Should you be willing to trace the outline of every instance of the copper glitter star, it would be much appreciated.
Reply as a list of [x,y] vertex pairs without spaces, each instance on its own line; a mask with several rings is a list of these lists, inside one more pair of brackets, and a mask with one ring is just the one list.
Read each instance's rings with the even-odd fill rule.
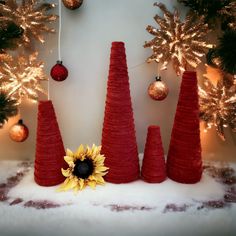
[[26,98],[31,100],[35,102],[38,100],[38,93],[40,92],[44,94],[48,93],[42,88],[41,82],[48,80],[47,76],[45,74],[43,69],[44,65],[42,61],[37,61],[37,57],[38,53],[36,52],[28,56],[21,55],[11,61],[6,61],[1,64],[0,77],[0,83],[4,89],[4,90],[8,91],[9,95],[13,98],[18,100],[20,104],[22,98]]
[[208,25],[204,23],[203,17],[199,17],[198,19],[193,15],[189,13],[186,17],[184,22],[181,22],[179,13],[176,9],[173,14],[169,11],[168,11],[165,5],[161,3],[154,3],[154,6],[158,6],[165,16],[163,18],[158,15],[157,14],[154,18],[156,22],[159,26],[159,29],[149,25],[146,29],[151,34],[155,37],[151,41],[145,42],[144,46],[145,48],[149,47],[153,50],[153,54],[147,59],[147,62],[151,62],[153,61],[162,63],[161,70],[167,69],[167,64],[171,61],[174,69],[178,76],[184,71],[185,71],[187,66],[192,66],[190,67],[196,68],[201,62],[200,58],[205,54],[205,49],[213,46],[206,43],[206,34],[208,31]]
[[24,29],[24,33],[22,37],[23,43],[25,46],[29,46],[33,37],[42,43],[44,43],[43,33],[47,32],[52,33],[56,30],[47,26],[56,20],[58,16],[51,14],[47,14],[47,11],[55,7],[54,4],[45,3],[41,4],[39,0],[24,0],[20,1],[12,0],[6,0],[5,4],[0,4],[0,18],[7,20],[11,20]]
[[[199,95],[200,115],[200,119],[206,123],[206,127],[205,131],[213,126],[215,126],[217,132],[223,141],[225,140],[224,127],[230,127],[234,133],[236,130],[236,80],[234,80],[230,87],[225,86],[224,79],[226,78],[222,78],[217,82],[216,87],[210,80],[206,79],[204,83],[205,89],[199,88]],[[228,85],[229,82],[225,83]],[[225,80],[228,81],[228,79]]]

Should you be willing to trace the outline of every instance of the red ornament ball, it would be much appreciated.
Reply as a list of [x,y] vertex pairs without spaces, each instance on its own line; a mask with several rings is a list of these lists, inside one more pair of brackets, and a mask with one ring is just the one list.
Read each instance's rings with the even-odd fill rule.
[[57,61],[56,65],[53,66],[50,73],[51,77],[56,81],[61,82],[59,81],[64,81],[68,76],[68,71],[66,67],[62,64],[62,61]]
[[20,119],[17,124],[14,125],[10,128],[9,135],[12,140],[16,142],[23,142],[27,139],[29,134],[29,130],[28,128],[24,123],[23,125],[23,120]]

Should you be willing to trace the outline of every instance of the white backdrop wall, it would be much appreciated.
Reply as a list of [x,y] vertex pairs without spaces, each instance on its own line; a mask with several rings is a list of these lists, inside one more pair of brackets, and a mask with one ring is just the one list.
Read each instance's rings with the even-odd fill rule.
[[[60,83],[50,80],[50,97],[54,105],[65,146],[74,150],[80,143],[89,144],[100,144],[106,92],[106,85],[109,65],[110,47],[112,41],[124,41],[126,45],[127,60],[129,69],[130,85],[132,98],[139,151],[143,152],[148,125],[155,124],[161,126],[162,137],[165,151],[167,153],[178,96],[181,79],[177,77],[170,65],[167,71],[161,73],[162,78],[168,85],[170,92],[167,98],[161,102],[156,102],[150,99],[147,94],[147,87],[154,79],[156,72],[156,63],[148,64],[144,63],[146,58],[151,54],[151,50],[143,48],[144,41],[152,38],[145,29],[148,24],[156,25],[152,16],[159,12],[158,7],[153,7],[154,0],[84,0],[82,7],[76,11],[71,11],[62,6],[62,34],[61,43],[62,59],[69,72],[68,79]],[[21,116],[30,129],[30,137],[23,143],[14,143],[8,136],[9,127],[17,121],[18,117],[12,118],[6,126],[0,132],[0,159],[34,159],[37,117],[37,105],[25,101],[21,106]],[[206,134],[202,132],[202,144],[204,158],[228,160],[236,160],[236,138],[231,131],[226,130],[227,141],[223,142],[218,138],[214,130]],[[48,75],[57,58],[57,34],[48,36],[45,45],[36,45],[40,52],[40,56],[45,62],[45,69]],[[184,15],[186,10],[175,1],[163,0],[170,10],[176,5]],[[201,75],[204,67],[198,70],[200,82],[202,79]]]

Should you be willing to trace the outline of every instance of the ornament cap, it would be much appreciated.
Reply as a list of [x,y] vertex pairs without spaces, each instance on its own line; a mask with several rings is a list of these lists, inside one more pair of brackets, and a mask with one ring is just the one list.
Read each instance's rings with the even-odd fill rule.
[[17,123],[22,125],[23,123],[23,119],[19,119],[18,121],[19,122]]
[[158,81],[163,81],[161,79],[161,75],[160,77],[159,75],[155,77],[155,80]]
[[64,63],[60,60],[57,60],[56,64],[58,64],[62,65]]

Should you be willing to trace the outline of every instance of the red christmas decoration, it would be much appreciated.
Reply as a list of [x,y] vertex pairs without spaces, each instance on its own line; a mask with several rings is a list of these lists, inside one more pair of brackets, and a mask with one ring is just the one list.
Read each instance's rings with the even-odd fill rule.
[[40,101],[38,107],[38,123],[37,128],[36,151],[35,168],[34,172],[35,182],[40,185],[45,186],[51,186],[59,184],[63,182],[65,178],[61,172],[61,168],[67,168],[67,164],[64,160],[65,152],[63,143],[57,121],[55,113],[52,102],[50,101]]
[[53,66],[50,73],[52,78],[56,81],[60,82],[65,80],[68,76],[68,71],[66,67],[62,64],[62,61],[57,61],[57,64]]
[[124,42],[113,42],[112,45],[110,59],[110,65],[107,86],[107,91],[105,111],[102,135],[102,152],[105,156],[105,166],[109,167],[109,172],[105,177],[106,181],[114,183],[125,183],[133,181],[139,178],[139,164],[135,130],[132,106],[130,92],[125,50]]
[[141,175],[144,181],[151,183],[159,183],[163,182],[166,178],[166,168],[165,164],[164,153],[159,126],[149,126],[148,128],[148,132],[146,142],[142,167]]
[[199,114],[198,93],[198,87],[197,83],[196,72],[185,71],[183,75],[182,81],[176,113],[173,127],[172,132],[167,161],[167,171],[168,177],[177,182],[191,184],[200,181],[202,173],[201,143],[200,142]]

